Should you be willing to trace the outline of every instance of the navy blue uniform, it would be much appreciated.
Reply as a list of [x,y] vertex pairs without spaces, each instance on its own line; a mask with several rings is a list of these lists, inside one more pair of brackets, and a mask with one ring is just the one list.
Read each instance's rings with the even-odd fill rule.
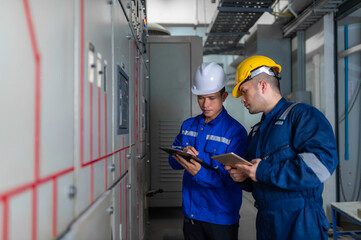
[[253,127],[248,139],[248,159],[262,158],[259,164],[256,173],[257,182],[247,181],[241,185],[244,189],[252,191],[258,211],[256,223],[257,231],[257,239],[283,239],[287,240],[294,239],[328,239],[327,232],[329,228],[329,223],[325,215],[322,204],[323,183],[334,171],[338,162],[336,143],[331,125],[320,111],[310,105],[299,103],[291,107],[291,103],[282,98],[273,110],[263,117],[261,121]]
[[[184,171],[183,182],[183,198],[182,211],[186,218],[217,224],[224,225],[236,224],[239,220],[239,212],[242,201],[242,191],[237,184],[233,181],[228,172],[223,165],[212,159],[211,156],[232,152],[244,157],[246,153],[247,139],[247,133],[243,126],[230,116],[224,108],[222,112],[213,120],[206,124],[205,123],[203,114],[197,116],[186,120],[182,125],[180,133],[177,136],[173,144],[174,148],[184,148],[188,146],[193,146],[199,153],[198,157],[206,164],[210,166],[209,168],[201,167],[200,171],[193,177],[189,172]],[[173,169],[185,169],[171,156],[169,156],[169,163]]]

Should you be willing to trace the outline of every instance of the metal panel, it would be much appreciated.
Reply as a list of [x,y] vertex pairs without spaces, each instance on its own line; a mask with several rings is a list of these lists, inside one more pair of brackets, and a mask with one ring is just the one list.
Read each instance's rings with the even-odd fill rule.
[[168,147],[173,143],[174,139],[179,131],[181,124],[184,120],[192,116],[193,109],[198,108],[190,91],[192,79],[196,67],[200,65],[202,54],[196,51],[201,51],[200,39],[196,37],[149,37],[150,73],[150,131],[151,153],[151,189],[155,190],[162,188],[164,192],[149,199],[149,205],[158,204],[162,205],[179,206],[181,202],[181,184],[183,171],[174,171],[168,164],[167,155],[159,150],[159,146]]
[[130,239],[139,239],[140,233],[139,220],[139,212],[143,210],[139,206],[140,193],[139,195],[139,162],[140,158],[139,153],[140,140],[139,142],[140,132],[139,110],[140,104],[140,99],[139,88],[141,85],[141,70],[140,53],[138,49],[135,49],[135,44],[133,44],[133,62],[132,69],[133,77],[130,83],[131,94],[130,95],[130,102],[131,106],[133,106],[130,110],[130,129],[132,134],[129,135],[130,139],[131,146],[129,150],[130,158],[128,163],[129,173],[129,186],[130,184],[129,193],[129,222],[131,227],[129,232],[130,236]]
[[[98,59],[101,59],[102,67],[104,64],[104,60],[111,63],[111,35],[111,6],[105,1],[98,1],[92,0],[84,2],[84,36],[85,46],[90,43],[92,44],[94,48],[93,52],[94,58],[92,62],[95,66],[93,71],[94,77],[93,82],[89,82],[91,81],[88,69],[89,56],[88,55],[89,49],[84,49],[84,67],[85,71],[84,88],[84,157],[85,162],[93,160],[101,156],[101,152],[106,152],[98,149],[104,149],[104,142],[100,141],[105,132],[98,131],[102,123],[99,124],[100,117],[103,113],[102,111],[104,104],[104,93],[100,90],[100,95],[97,83],[98,70],[96,65]],[[108,99],[111,104],[110,95],[111,91],[109,90]]]
[[[122,176],[128,171],[130,158],[130,148],[126,148],[128,149],[124,149],[122,152],[123,156],[122,154],[121,162],[120,167],[121,165],[120,172],[120,176]],[[125,141],[125,145],[129,147],[129,141],[127,138],[128,141]]]
[[130,238],[129,238],[129,234],[131,227],[129,215],[130,209],[129,205],[130,205],[129,195],[128,180],[128,175],[125,175],[123,183],[123,186],[121,183],[121,190],[120,188],[121,196],[121,207],[122,205],[121,212],[121,223],[120,221],[121,227],[121,239],[132,239]]
[[130,19],[131,15],[131,0],[118,0],[119,4],[120,4],[122,9],[120,10],[125,11],[121,14],[125,16],[126,16],[127,19]]
[[120,4],[117,2],[114,6],[114,58],[115,64],[113,67],[113,71],[115,74],[117,65],[121,66],[125,73],[129,76],[130,64],[130,47],[131,31],[127,20],[122,11]]
[[[130,72],[129,79],[130,77],[129,84],[129,106],[131,106],[129,109],[129,130],[130,134],[128,135],[129,141],[129,145],[126,146],[129,146],[135,144],[135,122],[135,105],[136,101],[135,96],[135,83],[137,76],[138,73],[137,68],[137,63],[138,49],[137,51],[135,40],[131,40],[130,43]],[[128,169],[129,165],[129,163],[127,167]]]
[[122,161],[121,159],[124,154],[121,152],[120,152],[114,155],[114,161],[115,163],[113,164],[114,168],[114,170],[112,174],[112,181],[115,181],[115,179],[119,179],[120,177],[121,161]]
[[55,219],[55,224],[57,223],[56,227],[57,231],[56,235],[65,232],[69,224],[73,221],[74,213],[74,199],[69,196],[70,190],[70,188],[73,184],[73,180],[74,176],[73,173],[62,176],[58,179],[56,185],[57,183],[56,206],[57,206],[56,211],[57,219]]
[[[156,63],[151,65],[151,87],[150,91],[151,115],[150,121],[151,141],[151,162],[153,171],[152,174],[152,189],[162,188],[166,191],[181,191],[182,171],[174,171],[169,165],[167,161],[167,155],[162,153],[158,147],[169,147],[179,131],[182,121],[190,117],[191,98],[190,93],[192,75],[189,64],[190,54],[190,44],[186,42],[175,44],[171,43],[167,44],[150,44],[150,51],[151,63]],[[162,182],[165,176],[166,172],[170,172],[178,180],[174,182]],[[169,61],[169,56],[172,56],[172,62]],[[173,84],[166,84],[171,80]]]
[[100,196],[103,192],[107,190],[105,183],[105,176],[104,171],[106,170],[105,167],[105,162],[103,161],[101,161],[94,164],[94,199],[95,199]]
[[111,225],[113,237],[115,239],[120,239],[120,222],[121,218],[120,214],[121,210],[120,201],[120,190],[121,182],[118,182],[112,189],[112,200],[114,208],[114,211],[112,215],[111,221]]
[[[41,56],[41,121],[40,138],[41,142],[40,165],[40,176],[46,176],[52,173],[61,171],[65,169],[73,166],[73,157],[74,135],[73,130],[74,116],[73,101],[74,91],[74,48],[73,44],[74,34],[74,3],[70,0],[62,1],[60,5],[58,1],[53,0],[42,3],[32,3],[32,12],[35,29],[42,30],[36,32],[37,42]],[[48,24],[50,19],[53,24]]]
[[111,211],[110,207],[112,207],[112,196],[111,191],[107,191],[91,206],[89,210],[84,213],[78,220],[71,225],[69,232],[62,238],[65,239],[90,240],[109,239],[113,239],[111,235],[112,234],[110,220],[111,222]]
[[79,113],[83,113],[83,130],[83,146],[79,146],[83,150],[84,156],[77,171],[78,177],[77,187],[78,191],[76,205],[76,215],[79,214],[105,190],[106,186],[105,179],[109,172],[107,167],[111,165],[111,159],[103,157],[107,154],[111,153],[112,145],[111,125],[112,113],[112,86],[112,74],[110,74],[108,63],[112,63],[112,30],[111,15],[112,17],[111,5],[106,1],[100,1],[91,0],[83,2],[84,20],[84,41],[82,44],[84,47],[84,65],[81,66],[84,73],[83,90],[83,99],[79,100],[83,102]]
[[38,239],[41,240],[51,239],[52,235],[52,227],[53,207],[53,191],[52,193],[53,188],[53,184],[54,183],[50,182],[39,186],[38,190],[38,201],[37,205],[38,213],[38,227],[37,225],[38,233]]
[[[133,82],[132,67],[133,62],[130,60],[133,53],[133,42],[130,28],[126,17],[123,12],[121,5],[117,1],[114,5],[114,64],[112,65],[113,71],[114,76],[113,77],[115,82],[113,83],[114,91],[113,89],[114,94],[116,93],[117,85],[116,83],[117,69],[119,65],[128,76],[129,78],[129,84],[132,80]],[[128,169],[127,164],[127,153],[128,149],[124,149],[130,146],[129,134],[117,134],[116,126],[117,127],[116,119],[114,119],[113,125],[114,143],[113,147],[115,152],[123,148],[118,154],[116,154],[113,160],[113,163],[116,168],[113,181],[117,181]],[[128,120],[130,125],[128,126],[131,133],[131,114],[130,110],[132,109],[131,97],[129,96],[129,116]],[[114,96],[115,105],[113,107],[114,114],[116,114],[119,107],[116,101],[115,95]],[[132,89],[133,88],[129,87],[129,95],[132,95]],[[125,1],[121,1],[124,3]]]
[[77,178],[77,185],[76,183],[77,189],[75,211],[75,215],[78,216],[82,213],[91,202],[90,195],[90,172],[91,168],[92,167],[89,166],[81,168],[76,172]]
[[[123,178],[119,184],[118,217],[118,238],[129,239],[137,234],[142,238],[144,230],[138,221],[143,215],[143,184],[140,179],[143,175],[137,157],[141,151],[140,144],[143,140],[140,131],[142,85],[147,69],[143,69],[137,59],[137,47],[142,45],[126,38],[131,30],[118,1],[72,0],[59,1],[51,0],[41,4],[36,1],[9,1],[1,2],[0,16],[7,21],[0,21],[3,37],[0,38],[0,47],[2,54],[0,68],[2,75],[0,97],[3,116],[0,126],[0,143],[3,162],[0,172],[0,238],[9,239],[55,239],[64,233],[64,239],[115,239],[111,235],[109,214],[103,211],[113,198],[106,189],[112,187],[113,182]],[[114,127],[114,90],[115,86],[113,67],[117,64],[121,65],[129,75],[133,82],[130,89],[131,104],[129,112],[131,124],[131,134],[115,136]],[[131,193],[127,188],[128,170],[133,172],[132,178],[137,190]],[[118,174],[113,173],[110,167],[114,160],[118,169]],[[128,205],[136,198],[135,207],[132,214]],[[134,228],[137,232],[131,233],[134,223],[140,227]]]
[[144,158],[140,158],[138,164],[138,169],[137,173],[138,185],[139,192],[138,193],[139,197],[137,198],[139,199],[138,206],[139,211],[138,215],[139,233],[139,239],[144,239],[145,230],[145,226],[147,223],[144,215],[146,206],[145,203],[145,194],[147,190],[146,187],[145,169],[146,163],[146,159]]
[[129,207],[128,205],[129,213],[129,223],[131,227],[130,230],[130,239],[139,239],[139,224],[138,220],[139,220],[138,216],[139,212],[139,195],[138,178],[137,174],[139,161],[135,154],[136,153],[135,148],[137,147],[133,146],[131,151],[132,153],[132,158],[130,159],[129,166],[129,183],[128,183],[130,187],[128,191]]
[[[32,228],[37,226],[31,224],[33,219],[31,218],[32,214],[31,215],[33,198],[32,196],[33,192],[31,191],[27,191],[23,193],[12,197],[9,201],[9,217],[10,221],[8,222],[9,226],[9,240],[27,239],[31,236],[32,232]],[[21,231],[19,231],[19,226],[21,226]]]
[[[2,1],[0,11],[1,20],[0,25],[1,32],[0,43],[1,60],[0,71],[2,77],[0,81],[0,103],[2,115],[0,127],[0,149],[2,162],[0,170],[0,192],[10,189],[29,182],[34,179],[34,151],[35,101],[34,103],[35,95],[36,63],[28,28],[27,21],[24,11],[24,7],[21,1]],[[17,23],[15,27],[9,27],[9,23]]]
[[113,235],[113,239],[126,239],[126,223],[127,205],[126,207],[127,201],[125,201],[125,200],[127,188],[126,187],[126,176],[125,176],[116,184],[115,184],[111,191],[112,191],[112,197],[113,207],[114,211],[111,218],[112,231]]

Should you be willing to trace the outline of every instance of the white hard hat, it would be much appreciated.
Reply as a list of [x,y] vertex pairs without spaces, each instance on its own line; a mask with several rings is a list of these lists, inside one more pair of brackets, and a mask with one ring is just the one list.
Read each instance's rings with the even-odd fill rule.
[[204,63],[200,66],[198,68],[195,74],[194,79],[194,84],[191,90],[193,94],[198,95],[203,95],[215,93],[219,91],[225,86],[226,82],[226,75],[222,67],[216,63],[214,62],[210,62],[212,63]]

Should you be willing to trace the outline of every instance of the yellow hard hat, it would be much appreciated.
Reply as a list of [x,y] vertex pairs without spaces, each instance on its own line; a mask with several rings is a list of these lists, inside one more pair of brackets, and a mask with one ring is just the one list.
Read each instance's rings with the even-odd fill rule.
[[[238,65],[235,78],[236,82],[237,83],[232,92],[232,95],[236,98],[240,97],[241,95],[240,89],[240,85],[256,76],[257,75],[263,72],[268,74],[269,75],[274,76],[280,79],[281,66],[276,63],[271,59],[265,56],[257,55],[248,58],[244,60]],[[252,72],[252,71],[258,69],[260,70],[258,71]],[[260,67],[265,66],[265,69]]]

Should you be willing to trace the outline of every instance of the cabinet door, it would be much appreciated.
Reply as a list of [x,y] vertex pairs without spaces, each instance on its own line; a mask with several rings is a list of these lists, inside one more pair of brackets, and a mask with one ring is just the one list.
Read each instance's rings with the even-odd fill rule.
[[161,188],[164,192],[149,199],[150,206],[181,206],[181,201],[182,181],[183,171],[175,171],[169,166],[168,159],[168,155],[159,149],[161,147],[170,147],[179,131],[181,125],[184,120],[192,116],[192,109],[195,102],[190,90],[191,88],[192,78],[196,68],[201,62],[202,53],[198,51],[202,48],[201,43],[195,52],[193,47],[198,44],[198,38],[170,37],[165,39],[149,38],[150,70],[150,126],[151,148],[151,189],[154,190]]

